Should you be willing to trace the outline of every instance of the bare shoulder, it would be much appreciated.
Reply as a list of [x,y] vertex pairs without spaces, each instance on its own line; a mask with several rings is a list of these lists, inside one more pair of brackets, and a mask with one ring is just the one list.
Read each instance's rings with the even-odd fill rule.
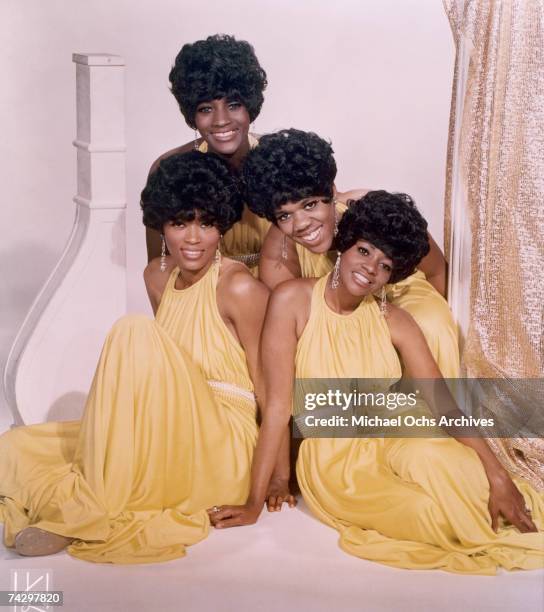
[[[180,146],[172,149],[160,155],[152,164],[149,171],[149,174],[152,174],[158,167],[161,161],[173,155],[184,153],[188,152],[194,149],[194,141],[192,141]],[[200,145],[202,141],[202,137],[197,140],[198,145]]]
[[411,314],[402,308],[391,304],[387,304],[387,309],[385,314],[385,318],[391,334],[391,338],[395,346],[400,347],[404,344],[408,344],[415,347],[414,341],[424,338],[421,329]]
[[239,262],[223,257],[218,283],[218,290],[236,300],[249,298],[256,293],[268,295],[269,291],[265,285],[254,277],[246,266]]
[[411,325],[413,324],[417,326],[417,324],[409,312],[400,307],[390,303],[388,303],[386,308],[385,317],[386,321],[391,325]]
[[292,304],[295,307],[310,303],[311,299],[312,291],[317,279],[313,278],[299,278],[290,280],[283,282],[276,287],[272,293],[271,299],[275,304],[282,305]]

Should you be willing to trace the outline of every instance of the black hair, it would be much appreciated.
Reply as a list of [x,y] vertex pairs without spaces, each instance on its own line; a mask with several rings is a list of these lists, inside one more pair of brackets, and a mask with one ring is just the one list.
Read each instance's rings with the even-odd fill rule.
[[397,282],[412,274],[421,260],[430,250],[426,221],[416,207],[411,197],[402,193],[392,193],[382,190],[369,192],[359,200],[351,202],[347,210],[343,215],[338,227],[338,233],[335,239],[335,248],[342,253],[350,248],[359,240],[365,240],[385,253],[394,262],[390,282]]
[[175,221],[193,221],[197,212],[202,220],[216,226],[222,235],[242,216],[243,203],[238,180],[230,171],[226,162],[213,153],[202,153],[198,151],[191,151],[186,153],[174,154],[162,160],[157,168],[149,177],[141,196],[141,206],[143,213],[143,222],[145,226],[162,232],[164,223]]
[[247,205],[254,213],[276,223],[276,212],[279,207],[289,201],[296,201],[312,196],[321,196],[329,199],[333,198],[333,186],[337,170],[331,144],[312,132],[306,132],[291,128],[260,137],[258,146],[249,152],[242,167],[242,174]]
[[244,104],[252,121],[258,116],[264,99],[263,92],[267,84],[266,72],[260,66],[253,48],[247,41],[237,40],[232,36],[218,34],[196,42],[185,44],[177,56],[169,75],[171,90],[188,125],[195,129],[195,114],[198,105],[202,102],[225,97],[230,101],[238,101]]

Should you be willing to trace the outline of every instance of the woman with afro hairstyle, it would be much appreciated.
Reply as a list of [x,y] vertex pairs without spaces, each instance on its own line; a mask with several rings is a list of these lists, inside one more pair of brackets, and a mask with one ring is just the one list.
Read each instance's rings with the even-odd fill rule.
[[[257,139],[249,133],[250,124],[259,115],[263,101],[263,92],[267,84],[266,74],[259,64],[253,48],[249,43],[227,35],[216,35],[183,46],[177,57],[169,75],[172,92],[187,124],[195,130],[195,140],[164,154],[153,165],[150,172],[155,169],[160,160],[173,154],[197,149],[203,152],[214,152],[225,160],[233,173],[237,174],[241,164],[251,147],[256,145]],[[223,237],[220,247],[223,254],[243,262],[257,275],[257,267],[261,246],[269,226],[269,222],[256,216],[245,206],[241,218]],[[146,234],[149,261],[161,253],[161,239],[159,233],[148,227]]]
[[[332,248],[337,224],[346,208],[345,201],[363,196],[364,190],[336,194],[334,184],[337,169],[331,145],[314,133],[290,129],[261,137],[258,146],[249,153],[243,168],[243,175],[247,202],[253,212],[273,222],[263,246],[259,269],[260,279],[271,289],[284,280],[300,277],[320,277],[331,271],[336,253]],[[440,293],[445,291],[445,260],[439,248],[429,234],[430,250],[421,261],[417,270],[403,281],[388,285],[387,298],[394,304],[407,310],[420,326],[443,375],[448,378],[457,377],[459,370],[459,355],[456,326],[447,303]]]
[[[331,379],[346,379],[346,392],[353,392],[353,379],[372,378],[370,391],[388,393],[388,386],[401,376],[399,355],[435,414],[461,416],[417,324],[406,311],[376,299],[387,283],[409,276],[429,250],[426,223],[408,196],[380,191],[370,192],[351,206],[339,222],[337,240],[338,256],[333,272],[319,279],[298,279],[285,282],[272,293],[263,330],[262,345],[264,381],[267,393],[252,472],[252,489],[245,505],[224,507],[210,519],[216,527],[250,524],[258,519],[273,469],[288,479],[288,457],[279,450],[291,415],[295,377],[298,383],[297,396],[303,405],[293,407],[304,429],[314,433],[302,442],[297,461],[297,479],[306,504],[317,518],[339,531],[341,549],[362,558],[402,568],[437,569],[470,574],[492,574],[500,567],[508,569],[531,569],[544,566],[543,535],[536,531],[544,529],[544,495],[521,480],[514,483],[481,437],[446,437],[425,438],[361,437],[381,430],[377,427],[359,431],[361,422],[347,423],[347,434],[360,437],[341,437],[342,421],[338,429],[319,428],[321,416],[328,426],[331,415],[360,415],[334,407],[315,411],[316,390],[326,393]],[[369,412],[383,417],[432,414],[421,401],[409,412],[399,400],[400,409]],[[434,392],[440,393],[440,403],[434,402]],[[509,524],[499,522],[501,515]]]
[[47,555],[68,546],[68,551],[76,557],[95,562],[128,563],[158,562],[184,556],[186,546],[206,538],[214,503],[243,503],[248,496],[252,455],[257,435],[255,389],[258,385],[258,344],[269,291],[240,263],[220,256],[218,249],[220,238],[240,217],[243,205],[238,185],[226,163],[215,155],[195,151],[164,158],[142,192],[143,223],[164,234],[170,255],[151,261],[143,275],[155,316],[154,320],[139,314],[120,318],[107,336],[81,422],[57,423],[16,428],[0,437],[0,517],[5,522],[4,542],[24,555]]

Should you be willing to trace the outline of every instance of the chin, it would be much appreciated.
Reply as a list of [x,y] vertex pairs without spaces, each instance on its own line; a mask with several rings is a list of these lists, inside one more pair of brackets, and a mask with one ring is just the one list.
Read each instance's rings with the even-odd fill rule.
[[210,260],[203,258],[195,261],[193,260],[187,261],[189,260],[183,260],[178,262],[177,264],[180,270],[185,270],[189,272],[197,272],[202,269],[206,267]]
[[226,155],[232,155],[237,152],[240,148],[242,144],[242,138],[236,138],[235,140],[227,142],[222,143],[214,140],[212,147],[213,151],[219,154]]
[[358,297],[365,297],[372,294],[376,290],[370,286],[364,287],[352,281],[344,282],[345,289],[353,296]]
[[322,244],[314,245],[311,247],[304,245],[311,252],[317,254],[322,254],[327,253],[330,249],[331,244],[327,243],[320,243]]

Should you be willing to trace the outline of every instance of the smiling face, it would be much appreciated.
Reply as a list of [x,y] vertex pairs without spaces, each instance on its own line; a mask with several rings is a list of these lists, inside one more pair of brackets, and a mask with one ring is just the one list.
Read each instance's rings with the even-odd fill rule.
[[249,114],[244,104],[238,101],[229,101],[224,98],[199,103],[195,115],[195,126],[212,151],[222,156],[245,155],[249,149],[249,142],[248,137],[250,122]]
[[276,224],[281,231],[312,252],[317,253],[327,252],[331,247],[334,235],[335,217],[335,207],[331,199],[321,196],[312,196],[295,202],[288,202],[277,209],[276,214]]
[[163,232],[168,250],[180,270],[195,273],[208,267],[214,259],[220,238],[219,230],[207,220],[201,217],[196,210],[194,219],[183,221],[179,220],[165,223],[163,227]]
[[371,294],[376,294],[390,279],[393,267],[392,259],[370,243],[364,240],[358,240],[353,246],[341,254],[340,273],[340,284],[350,295],[363,297]]

